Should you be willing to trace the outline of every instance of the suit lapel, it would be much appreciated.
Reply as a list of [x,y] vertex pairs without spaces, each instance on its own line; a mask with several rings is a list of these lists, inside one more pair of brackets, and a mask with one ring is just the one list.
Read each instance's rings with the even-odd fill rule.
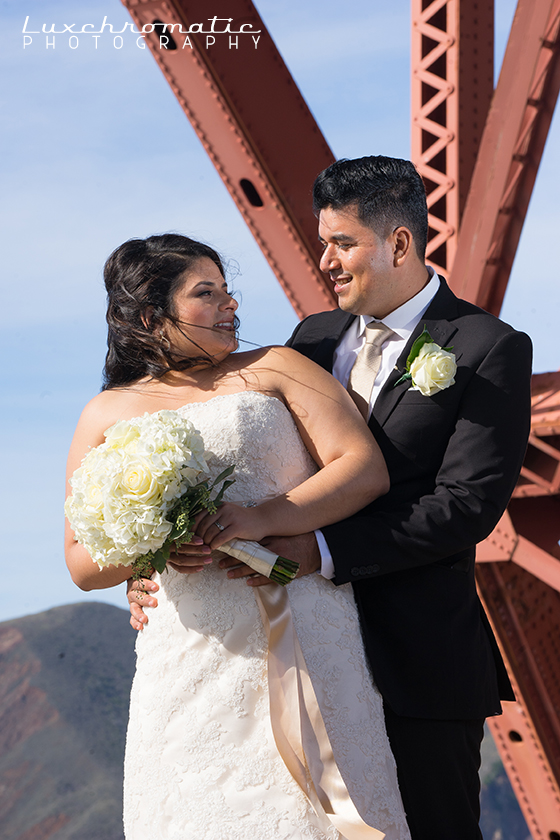
[[420,336],[425,326],[435,343],[443,347],[448,345],[457,328],[449,319],[456,317],[457,313],[456,298],[448,287],[444,279],[440,277],[441,286],[414,331],[399,358],[396,367],[391,373],[387,381],[383,387],[374,405],[372,416],[380,426],[384,425],[410,386],[410,380],[396,384],[399,379],[406,370],[406,362],[414,341]]
[[335,325],[331,327],[330,333],[324,336],[319,342],[311,357],[312,360],[330,372],[332,371],[335,349],[342,335],[349,327],[351,323],[355,320],[356,316],[342,311],[343,310],[336,310],[341,315],[336,320]]

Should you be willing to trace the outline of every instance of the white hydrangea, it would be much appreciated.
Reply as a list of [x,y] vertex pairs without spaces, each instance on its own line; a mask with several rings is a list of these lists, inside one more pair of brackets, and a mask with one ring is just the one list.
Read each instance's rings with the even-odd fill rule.
[[208,470],[202,435],[176,411],[165,410],[127,421],[119,421],[105,432],[106,442],[88,452],[70,480],[72,491],[65,504],[65,511],[77,541],[83,545],[100,567],[111,565],[130,565],[138,557],[160,548],[171,530],[171,523],[166,520],[166,514],[189,486],[194,486]]

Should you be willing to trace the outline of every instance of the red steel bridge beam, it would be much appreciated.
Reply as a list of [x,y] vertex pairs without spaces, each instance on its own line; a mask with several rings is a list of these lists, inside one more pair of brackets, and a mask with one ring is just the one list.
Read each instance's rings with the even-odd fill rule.
[[497,87],[488,116],[461,224],[456,264],[449,279],[455,293],[495,313],[499,314],[560,87],[560,0],[519,0]]
[[[317,225],[311,210],[310,188],[317,173],[334,161],[334,157],[251,0],[214,0],[210,6],[206,0],[122,0],[139,28],[145,27],[146,42],[299,317],[337,306],[332,285],[319,270],[320,247],[317,238]],[[182,32],[177,28],[164,30],[163,24],[181,24]],[[197,32],[202,23],[207,34]]]
[[[560,570],[559,531],[560,449],[558,401],[560,374],[534,376],[532,433],[522,475],[507,513],[493,535],[479,548],[477,576],[480,592],[498,637],[516,690],[518,702],[505,705],[504,715],[489,723],[533,838],[560,839]],[[499,314],[560,86],[560,0],[519,0],[496,92],[492,101],[462,217],[450,284],[457,294]]]
[[453,265],[461,219],[493,90],[494,26],[494,0],[482,2],[461,2],[457,0],[412,0],[411,9],[412,16],[411,143],[411,156],[424,181],[427,195],[429,228],[427,258],[438,272],[448,276]]
[[[412,156],[427,186],[430,230],[428,260],[446,275],[451,269],[450,284],[456,293],[499,315],[501,305],[557,97],[560,78],[558,39],[560,0],[520,0],[498,84],[486,123],[485,118],[492,92],[492,5],[455,0],[412,0]],[[560,471],[560,412],[555,412],[560,386],[560,374],[534,378],[533,430],[522,476],[508,511],[495,531],[478,551],[477,581],[515,685],[518,702],[505,704],[505,714],[489,723],[533,838],[560,839],[560,593],[559,509]]]
[[532,384],[532,426],[528,449],[520,478],[507,512],[493,533],[477,550],[477,579],[484,603],[495,629],[516,690],[517,702],[504,704],[504,716],[490,719],[489,725],[534,840],[559,840],[560,832],[560,549],[558,545],[560,502],[560,373],[534,374]]

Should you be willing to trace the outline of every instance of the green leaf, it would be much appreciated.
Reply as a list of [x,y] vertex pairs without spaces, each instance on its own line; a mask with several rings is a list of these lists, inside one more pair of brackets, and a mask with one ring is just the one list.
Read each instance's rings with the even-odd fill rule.
[[218,494],[214,500],[214,504],[217,508],[221,502],[224,494],[228,487],[235,483],[235,480],[228,480],[230,481],[225,481],[220,490]]
[[[235,465],[232,465],[224,470],[214,481],[210,487],[213,488],[222,481],[226,478],[232,474],[235,468]],[[230,484],[234,482],[236,480],[232,480]]]
[[407,359],[406,366],[407,371],[410,371],[411,364],[419,354],[423,346],[428,343],[434,343],[430,334],[424,325],[423,331],[421,334],[414,342]]
[[168,545],[166,541],[163,546],[154,553],[151,559],[151,564],[159,573],[163,573],[170,555],[170,545]]
[[178,518],[178,520],[167,538],[169,542],[177,542],[177,540],[182,539],[191,527],[192,521],[187,515]]
[[154,568],[151,561],[153,556],[151,551],[146,555],[142,555],[133,562],[132,567],[132,580],[139,580],[142,578],[149,578],[153,575]]
[[186,543],[190,543],[192,541],[194,534],[194,530],[188,530],[179,536],[175,541],[175,545],[178,547]]

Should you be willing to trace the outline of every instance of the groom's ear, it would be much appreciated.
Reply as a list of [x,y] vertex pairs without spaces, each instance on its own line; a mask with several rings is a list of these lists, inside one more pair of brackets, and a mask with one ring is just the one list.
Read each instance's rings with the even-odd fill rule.
[[413,237],[411,231],[403,225],[394,230],[390,237],[392,246],[393,260],[393,264],[395,268],[402,266],[406,261],[414,247]]

